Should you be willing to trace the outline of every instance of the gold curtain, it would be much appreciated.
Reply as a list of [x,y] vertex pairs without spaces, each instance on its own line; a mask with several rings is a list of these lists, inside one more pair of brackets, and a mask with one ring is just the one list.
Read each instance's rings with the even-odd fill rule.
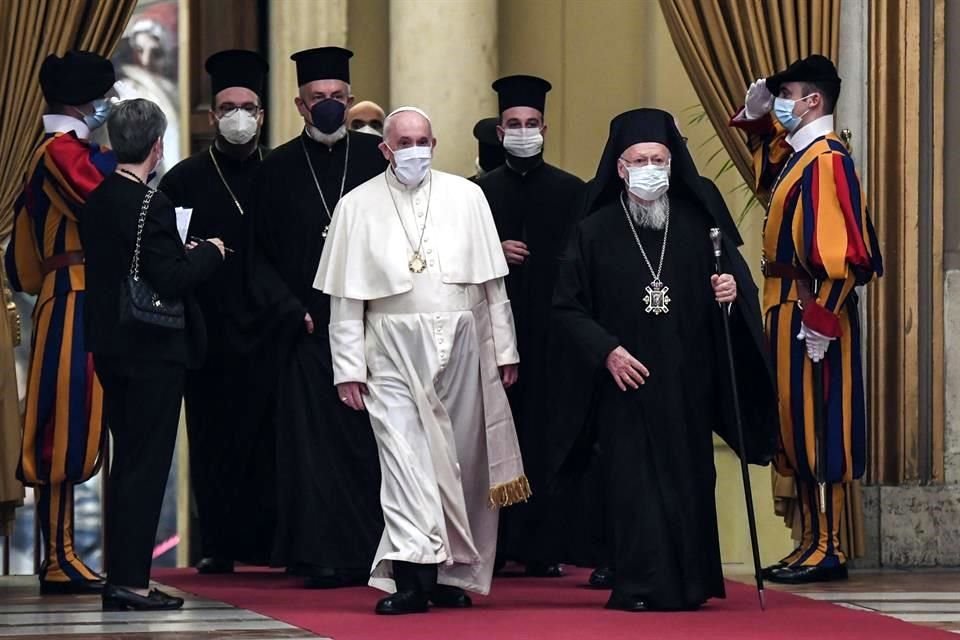
[[728,127],[729,119],[741,104],[747,88],[755,79],[767,76],[801,58],[818,52],[836,61],[838,52],[840,0],[660,0],[660,5],[676,48],[704,109],[726,151],[748,185],[754,184],[751,156],[742,133]]
[[[883,249],[886,274],[867,294],[869,324],[868,345],[869,452],[868,480],[877,484],[943,482],[944,391],[943,332],[943,155],[945,151],[944,128],[944,0],[903,0],[896,2],[874,2],[870,3],[869,160],[867,198]],[[923,370],[927,370],[931,387],[924,391],[918,381]],[[930,208],[933,219],[921,224],[921,209]],[[923,33],[924,17],[931,18],[933,33]],[[930,427],[925,435],[920,425],[924,411]],[[930,292],[929,304],[923,304],[923,290]],[[928,125],[929,138],[922,138],[924,125]],[[920,333],[923,325],[929,326],[929,334]],[[925,163],[930,174],[920,174]],[[926,59],[920,49],[929,47]],[[932,346],[932,354],[922,348]]]
[[[93,51],[107,56],[112,53],[136,5],[136,0],[1,0],[0,5],[0,147],[3,151],[0,155],[0,242],[6,239],[12,229],[13,203],[20,189],[30,157],[42,134],[41,120],[44,104],[38,80],[38,73],[43,60],[50,53],[62,54],[71,48]],[[15,314],[8,315],[5,307],[7,300],[0,286],[0,393],[0,442],[4,448],[0,461],[0,536],[12,522],[12,511],[22,500],[23,490],[14,475],[17,456],[10,453],[19,451],[20,431],[16,382],[14,373],[12,323],[16,321]],[[2,259],[0,259],[0,285],[6,282]]]

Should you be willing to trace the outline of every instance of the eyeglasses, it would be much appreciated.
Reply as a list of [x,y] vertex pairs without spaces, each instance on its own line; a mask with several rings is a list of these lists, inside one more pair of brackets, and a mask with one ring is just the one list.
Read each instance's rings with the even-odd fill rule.
[[641,167],[649,164],[650,165],[661,167],[668,166],[670,162],[668,158],[655,157],[649,158],[639,158],[631,161],[621,156],[620,159],[626,167]]
[[215,112],[217,116],[222,118],[231,116],[239,110],[242,110],[252,117],[256,117],[261,112],[261,107],[253,103],[246,103],[242,105],[236,105],[232,103],[225,103],[216,108]]

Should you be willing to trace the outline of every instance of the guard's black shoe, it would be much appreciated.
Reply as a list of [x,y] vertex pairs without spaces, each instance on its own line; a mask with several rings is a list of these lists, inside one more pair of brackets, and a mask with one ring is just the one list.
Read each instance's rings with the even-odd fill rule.
[[772,582],[784,584],[802,584],[843,580],[848,578],[848,568],[844,564],[836,566],[806,566],[782,567],[771,572],[767,579]]
[[641,612],[650,611],[651,609],[647,602],[641,598],[618,593],[619,592],[613,591],[605,606],[606,609],[633,612]]
[[472,600],[463,589],[454,586],[439,584],[434,589],[429,597],[430,601],[435,607],[442,608],[468,608],[472,606]]
[[417,591],[400,591],[382,599],[376,604],[375,613],[382,615],[398,615],[420,613],[424,613],[428,611],[428,599],[425,593]]
[[588,585],[592,588],[599,589],[612,589],[614,582],[614,574],[613,570],[607,567],[602,567],[596,569],[592,572],[588,581]]
[[209,575],[220,574],[229,574],[234,572],[234,561],[226,559],[213,557],[206,557],[197,562],[196,569],[199,574]]
[[525,569],[525,574],[531,577],[554,578],[563,577],[564,573],[562,567],[559,563],[552,563],[534,562],[532,563],[527,563]]
[[104,581],[100,580],[87,580],[67,581],[61,582],[40,580],[40,593],[43,595],[98,595],[102,593],[104,589]]
[[152,590],[147,597],[124,588],[106,585],[102,594],[102,611],[129,611],[174,610],[183,607],[184,599],[172,597],[156,589]]

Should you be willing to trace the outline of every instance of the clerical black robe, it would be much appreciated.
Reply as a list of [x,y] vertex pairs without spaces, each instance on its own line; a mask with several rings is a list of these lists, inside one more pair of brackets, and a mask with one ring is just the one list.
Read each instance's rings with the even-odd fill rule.
[[[687,201],[671,196],[670,230],[661,279],[669,289],[669,313],[658,315],[647,313],[643,298],[653,277],[643,259],[619,201],[602,207],[578,225],[561,265],[554,302],[556,324],[583,366],[594,375],[594,384],[587,392],[592,399],[591,420],[584,430],[595,433],[599,445],[606,520],[605,539],[616,576],[615,589],[666,609],[687,609],[724,594],[716,514],[712,431],[729,438],[734,432],[720,311],[710,285],[713,257],[708,232],[713,224],[707,214]],[[762,352],[756,288],[742,259],[731,244],[726,243],[723,269],[737,278],[739,296],[730,316],[750,459],[759,463],[770,460],[776,423],[776,406],[768,366]],[[606,356],[619,345],[648,367],[651,375],[639,390],[620,391],[605,367]],[[641,228],[639,237],[655,270],[665,232]]]
[[[379,466],[376,446],[366,413],[351,410],[340,401],[334,384],[328,330],[330,311],[329,297],[312,288],[324,242],[324,231],[330,222],[303,151],[305,146],[331,215],[338,202],[346,163],[344,193],[384,171],[387,163],[377,147],[380,137],[353,132],[330,148],[302,134],[274,150],[264,162],[256,182],[254,198],[254,232],[259,251],[280,276],[282,291],[273,292],[277,304],[296,309],[301,328],[287,339],[286,332],[276,346],[280,363],[275,420],[277,427],[278,528],[272,562],[309,574],[319,568],[369,570],[383,525],[379,499]],[[303,328],[303,316],[309,311],[316,329],[309,336]]]
[[258,339],[238,339],[228,328],[248,306],[243,266],[247,251],[247,220],[232,198],[236,197],[244,211],[249,211],[254,175],[267,151],[260,147],[245,159],[237,159],[212,148],[223,177],[219,175],[208,148],[182,161],[164,175],[159,187],[176,206],[193,209],[187,234],[201,238],[221,237],[226,247],[232,249],[214,276],[198,287],[197,295],[209,336],[206,362],[197,370],[188,371],[184,391],[190,452],[190,477],[199,520],[199,551],[201,556],[264,563],[269,559],[275,521],[274,430],[268,411],[273,398],[272,390],[275,374],[264,365],[264,349],[271,346]]
[[531,500],[502,513],[498,552],[500,559],[544,563],[558,562],[567,556],[563,509],[572,506],[554,491],[549,460],[559,440],[549,416],[549,404],[554,402],[555,372],[564,367],[551,335],[551,303],[558,261],[580,212],[583,184],[579,178],[549,164],[542,163],[523,174],[504,164],[476,179],[490,205],[501,241],[516,240],[526,243],[530,254],[522,265],[511,264],[506,284],[514,315],[521,361],[519,380],[508,392],[527,475],[535,492]]

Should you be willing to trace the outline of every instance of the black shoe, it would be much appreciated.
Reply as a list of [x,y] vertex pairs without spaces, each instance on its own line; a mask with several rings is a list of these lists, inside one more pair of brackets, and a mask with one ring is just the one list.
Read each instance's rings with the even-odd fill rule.
[[196,569],[199,574],[209,575],[218,574],[229,574],[234,572],[234,561],[226,559],[214,557],[206,557],[197,562]]
[[104,587],[102,595],[102,611],[129,611],[174,610],[182,607],[184,603],[183,599],[172,597],[156,589],[152,590],[148,596],[143,596],[133,591],[119,587],[108,585]]
[[43,595],[97,595],[103,592],[105,583],[101,580],[87,581],[89,580],[59,582],[40,580],[40,593]]
[[772,582],[784,584],[802,584],[843,580],[848,579],[848,572],[846,564],[831,567],[821,566],[807,566],[785,567],[772,571],[767,579]]
[[559,563],[552,563],[534,562],[532,563],[527,563],[525,569],[525,574],[530,577],[553,578],[563,577],[564,573],[562,567]]
[[420,613],[424,613],[428,611],[428,599],[425,593],[417,591],[400,591],[382,599],[376,604],[375,613],[382,615],[398,615]]
[[605,609],[633,612],[643,612],[652,610],[646,601],[638,597],[618,593],[614,591],[605,605]]
[[164,605],[166,609],[178,609],[182,607],[184,603],[184,599],[170,595],[158,589],[154,588],[148,593],[148,598]]
[[434,589],[430,595],[429,600],[435,607],[442,608],[468,608],[472,606],[472,600],[461,588],[448,585],[439,584]]
[[600,589],[612,589],[614,584],[614,571],[607,567],[596,568],[591,574],[588,583],[591,588]]
[[367,585],[369,578],[369,574],[366,570],[343,569],[322,569],[314,572],[305,579],[304,583],[304,587],[308,589],[332,589]]

